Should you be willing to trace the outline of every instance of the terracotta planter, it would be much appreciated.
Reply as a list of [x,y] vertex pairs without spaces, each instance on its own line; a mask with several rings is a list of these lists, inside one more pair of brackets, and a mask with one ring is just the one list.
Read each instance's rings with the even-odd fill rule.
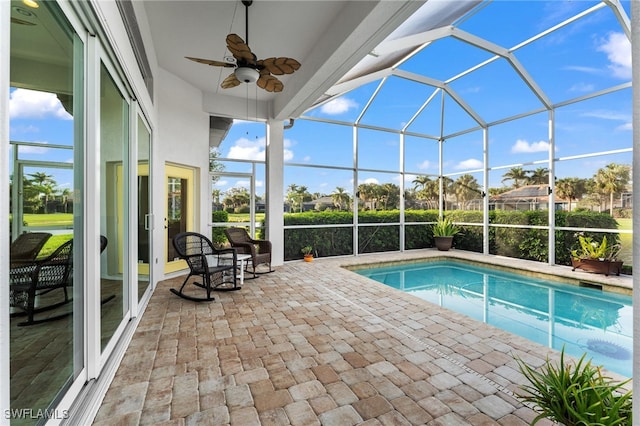
[[604,274],[607,276],[611,274],[620,275],[621,270],[623,262],[621,261],[610,261],[594,259],[572,259],[572,264],[573,270],[580,269],[587,272],[597,273]]
[[307,262],[312,262],[313,260],[313,255],[309,254],[305,254],[304,257],[304,261]]
[[436,248],[440,251],[447,251],[451,249],[453,240],[453,236],[436,236],[434,237]]

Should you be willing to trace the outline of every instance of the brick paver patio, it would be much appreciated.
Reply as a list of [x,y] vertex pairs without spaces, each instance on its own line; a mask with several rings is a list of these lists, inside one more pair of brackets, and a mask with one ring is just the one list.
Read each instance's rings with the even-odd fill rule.
[[514,360],[514,354],[534,366],[540,366],[551,352],[545,347],[400,292],[343,269],[340,265],[398,260],[442,254],[431,250],[417,252],[373,255],[355,258],[317,259],[312,263],[292,262],[254,280],[247,280],[241,291],[216,293],[216,302],[194,303],[176,297],[167,290],[183,281],[181,277],[161,282],[153,295],[93,424],[98,425],[321,425],[528,425],[536,414],[513,397],[523,379]]

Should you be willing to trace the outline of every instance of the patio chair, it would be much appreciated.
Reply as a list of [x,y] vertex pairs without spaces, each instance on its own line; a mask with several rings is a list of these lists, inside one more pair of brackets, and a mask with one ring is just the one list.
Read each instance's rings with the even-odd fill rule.
[[[9,271],[10,277],[10,306],[21,309],[27,316],[27,321],[18,324],[19,326],[30,325],[61,318],[70,314],[67,313],[61,315],[38,320],[34,318],[35,314],[53,309],[63,305],[71,301],[66,288],[70,285],[73,253],[73,240],[69,240],[56,249],[52,254],[42,259],[35,260],[30,263],[13,264]],[[62,289],[64,293],[64,300],[42,306],[36,306],[36,298],[42,303],[47,303],[49,297],[43,298],[42,296],[56,289]]]
[[[193,232],[183,232],[176,235],[173,240],[174,247],[179,257],[187,262],[190,271],[179,290],[171,288],[171,292],[185,299],[198,302],[216,300],[210,293],[214,290],[238,290],[242,287],[237,286],[236,278],[237,260],[237,253],[235,249],[216,249],[208,238],[201,234]],[[198,276],[202,278],[202,282],[193,282],[195,286],[202,288],[206,291],[206,297],[197,297],[184,293],[184,288],[192,276]]]
[[[273,272],[271,265],[272,249],[272,245],[270,241],[251,238],[245,228],[231,227],[224,230],[226,236],[232,247],[236,249],[239,254],[247,254],[251,256],[251,264],[254,279],[259,274]],[[269,270],[266,272],[257,272],[256,269],[260,264],[267,264]]]
[[47,241],[48,241],[52,234],[44,232],[32,232],[30,233],[24,233],[18,236],[15,241],[12,242],[10,246],[10,264],[30,263],[36,259],[40,251]]

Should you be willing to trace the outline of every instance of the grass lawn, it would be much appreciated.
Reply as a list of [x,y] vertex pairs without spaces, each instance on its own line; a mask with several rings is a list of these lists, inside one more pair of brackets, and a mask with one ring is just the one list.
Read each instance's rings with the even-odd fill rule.
[[[250,214],[248,213],[229,213],[228,217],[228,221],[231,222],[249,222],[250,220]],[[256,222],[260,222],[264,220],[265,216],[265,213],[256,213],[255,216]]]
[[24,214],[23,219],[27,226],[61,226],[66,225],[73,226],[73,213],[52,213],[50,214]]
[[58,235],[52,235],[47,241],[44,246],[38,254],[38,258],[44,258],[48,256],[54,252],[57,248],[73,237],[73,234],[62,234]]
[[[619,256],[622,261],[626,264],[630,265],[633,263],[632,250],[632,234],[619,234],[622,248]],[[632,230],[632,218],[624,219],[616,219],[619,225],[617,229],[626,230]]]

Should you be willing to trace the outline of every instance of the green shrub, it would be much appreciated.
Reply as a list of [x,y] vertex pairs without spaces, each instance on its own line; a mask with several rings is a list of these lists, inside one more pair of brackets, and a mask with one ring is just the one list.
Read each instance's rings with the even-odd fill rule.
[[532,421],[532,425],[545,418],[558,422],[567,426],[588,425],[632,425],[632,392],[623,388],[631,381],[615,382],[602,374],[601,367],[593,366],[590,361],[585,361],[586,353],[581,357],[577,363],[565,363],[563,347],[558,365],[552,364],[548,358],[540,371],[533,369],[522,360],[516,357],[516,362],[529,384],[521,386],[523,393],[516,395],[524,402],[535,404],[537,410],[540,414]]
[[[322,212],[289,213],[284,215],[284,226],[299,226],[299,228],[285,230],[285,260],[301,259],[299,247],[312,244],[320,256],[336,256],[353,254],[353,212],[326,210]],[[513,211],[491,210],[489,214],[489,223],[494,224],[522,225],[522,227],[489,228],[489,251],[493,254],[544,262],[548,262],[548,231],[544,229],[527,229],[526,226],[547,226],[549,211]],[[405,210],[405,250],[434,247],[432,228],[427,223],[437,222],[438,210]],[[469,223],[478,225],[460,225],[462,232],[453,237],[456,249],[478,252],[483,252],[483,211],[447,211],[445,216],[457,223]],[[364,226],[359,228],[358,252],[365,253],[400,250],[399,226]],[[556,227],[617,229],[617,221],[608,214],[585,211],[574,212],[556,211],[555,216]],[[575,231],[556,231],[556,264],[571,265],[570,253],[579,246]],[[398,223],[400,219],[400,211],[358,211],[359,224]],[[582,235],[600,240],[606,233],[586,231]],[[610,242],[618,241],[618,234],[607,234]],[[337,225],[329,228],[313,228],[314,225]]]
[[[211,241],[217,246],[224,245],[227,241],[223,228],[216,228],[212,228]],[[223,223],[228,222],[228,218],[229,216],[228,212],[223,210],[224,211],[216,211],[212,212],[212,223]]]

